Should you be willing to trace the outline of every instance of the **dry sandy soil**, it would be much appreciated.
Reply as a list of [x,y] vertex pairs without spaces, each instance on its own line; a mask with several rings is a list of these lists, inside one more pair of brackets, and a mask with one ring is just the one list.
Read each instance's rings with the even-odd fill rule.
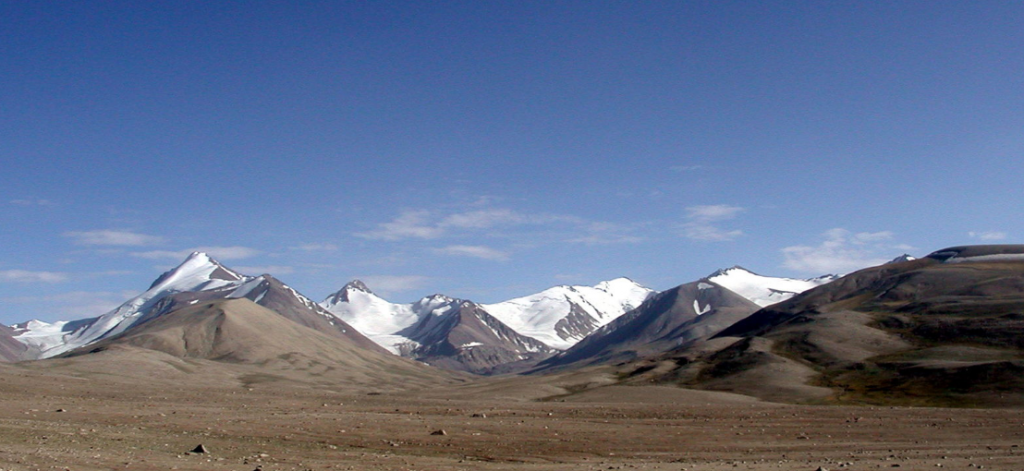
[[[989,410],[778,405],[735,395],[653,386],[608,386],[568,395],[564,385],[588,383],[593,386],[612,382],[599,370],[555,377],[501,378],[434,386],[416,391],[357,389],[322,384],[269,380],[210,363],[185,376],[127,378],[93,368],[6,366],[0,368],[0,470],[344,470],[721,470],[725,469],[788,470],[901,468],[906,469],[1024,469],[1024,410]],[[202,443],[208,453],[189,452]]]

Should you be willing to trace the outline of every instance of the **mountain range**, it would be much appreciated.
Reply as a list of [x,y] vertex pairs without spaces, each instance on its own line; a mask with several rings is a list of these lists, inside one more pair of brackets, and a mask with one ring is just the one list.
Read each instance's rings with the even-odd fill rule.
[[446,369],[458,374],[548,373],[598,365],[614,370],[619,382],[667,383],[693,388],[734,392],[769,400],[853,403],[890,401],[929,405],[985,405],[1018,400],[1024,388],[1024,245],[954,246],[918,259],[906,256],[843,276],[830,275],[806,280],[766,277],[735,266],[658,293],[623,277],[590,286],[560,286],[500,303],[486,304],[435,294],[408,304],[391,303],[373,293],[363,282],[352,281],[319,304],[270,275],[243,275],[200,253],[191,254],[182,264],[158,277],[146,291],[100,317],[51,323],[32,321],[0,328],[0,358],[11,361],[53,358],[85,358],[109,352],[153,352],[186,360],[314,372],[318,375],[402,384],[406,377],[426,381]]
[[[250,276],[238,273],[202,253],[193,253],[182,264],[158,277],[146,291],[98,318],[51,323],[31,321],[14,325],[0,351],[9,360],[47,358],[65,354],[116,337],[129,337],[126,333],[179,310],[215,300],[246,299],[313,330],[347,340],[356,346],[380,353],[388,352],[446,369],[482,374],[518,372],[533,369],[544,360],[561,364],[589,349],[572,349],[583,339],[590,350],[598,339],[611,343],[606,332],[634,319],[652,316],[649,305],[662,306],[649,300],[665,298],[679,289],[659,294],[624,277],[589,286],[557,286],[532,295],[493,304],[480,304],[439,294],[428,296],[409,304],[393,304],[376,295],[360,280],[350,282],[318,304],[270,275]],[[679,342],[713,331],[708,326],[726,327],[709,321],[726,315],[722,312],[750,313],[767,300],[784,299],[806,288],[827,282],[829,277],[807,280],[764,277],[738,267],[716,272],[701,283],[721,283],[742,290],[746,298],[717,285],[745,305],[734,310],[717,301],[692,308],[691,319],[662,321],[647,329],[644,335],[635,336],[634,343],[645,343],[644,353],[677,346]],[[674,327],[687,322],[693,324],[687,333],[655,332],[650,329]],[[625,351],[626,346],[608,346],[608,350]],[[702,302],[692,299],[693,307]]]

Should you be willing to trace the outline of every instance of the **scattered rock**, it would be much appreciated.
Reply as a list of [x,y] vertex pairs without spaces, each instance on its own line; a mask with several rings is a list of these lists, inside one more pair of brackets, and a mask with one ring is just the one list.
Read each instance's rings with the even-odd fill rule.
[[204,444],[200,444],[195,447],[195,448],[191,450],[191,453],[205,454],[209,453],[209,451],[205,446]]
[[470,417],[479,418],[487,418],[486,414],[482,413],[475,413]]
[[441,429],[431,432],[431,435],[438,436],[446,436],[447,434],[445,430]]

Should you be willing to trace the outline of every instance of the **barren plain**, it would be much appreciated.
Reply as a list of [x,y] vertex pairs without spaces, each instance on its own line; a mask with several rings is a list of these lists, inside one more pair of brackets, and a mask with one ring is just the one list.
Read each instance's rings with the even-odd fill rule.
[[698,470],[937,469],[1024,469],[1024,411],[1017,409],[964,409],[781,405],[737,395],[659,386],[618,386],[607,370],[594,369],[561,375],[480,379],[448,378],[435,384],[392,385],[385,389],[350,386],[315,378],[287,378],[252,367],[196,360],[177,364],[140,353],[127,361],[71,360],[2,365],[0,390],[0,470],[476,470]]

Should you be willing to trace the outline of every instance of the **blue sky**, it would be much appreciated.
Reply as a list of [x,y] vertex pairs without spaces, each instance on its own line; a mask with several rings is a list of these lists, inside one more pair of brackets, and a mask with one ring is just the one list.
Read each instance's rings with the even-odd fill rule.
[[666,289],[736,264],[767,275],[806,277],[853,270],[907,253],[919,256],[949,245],[1020,242],[1024,136],[1024,5],[1020,2],[476,2],[4,2],[0,12],[0,322],[67,319],[99,315],[140,291],[193,250],[205,250],[230,267],[249,274],[271,273],[318,301],[356,277],[390,300],[404,302],[437,292],[487,303],[524,295],[558,284],[589,284],[624,275],[655,289]]

